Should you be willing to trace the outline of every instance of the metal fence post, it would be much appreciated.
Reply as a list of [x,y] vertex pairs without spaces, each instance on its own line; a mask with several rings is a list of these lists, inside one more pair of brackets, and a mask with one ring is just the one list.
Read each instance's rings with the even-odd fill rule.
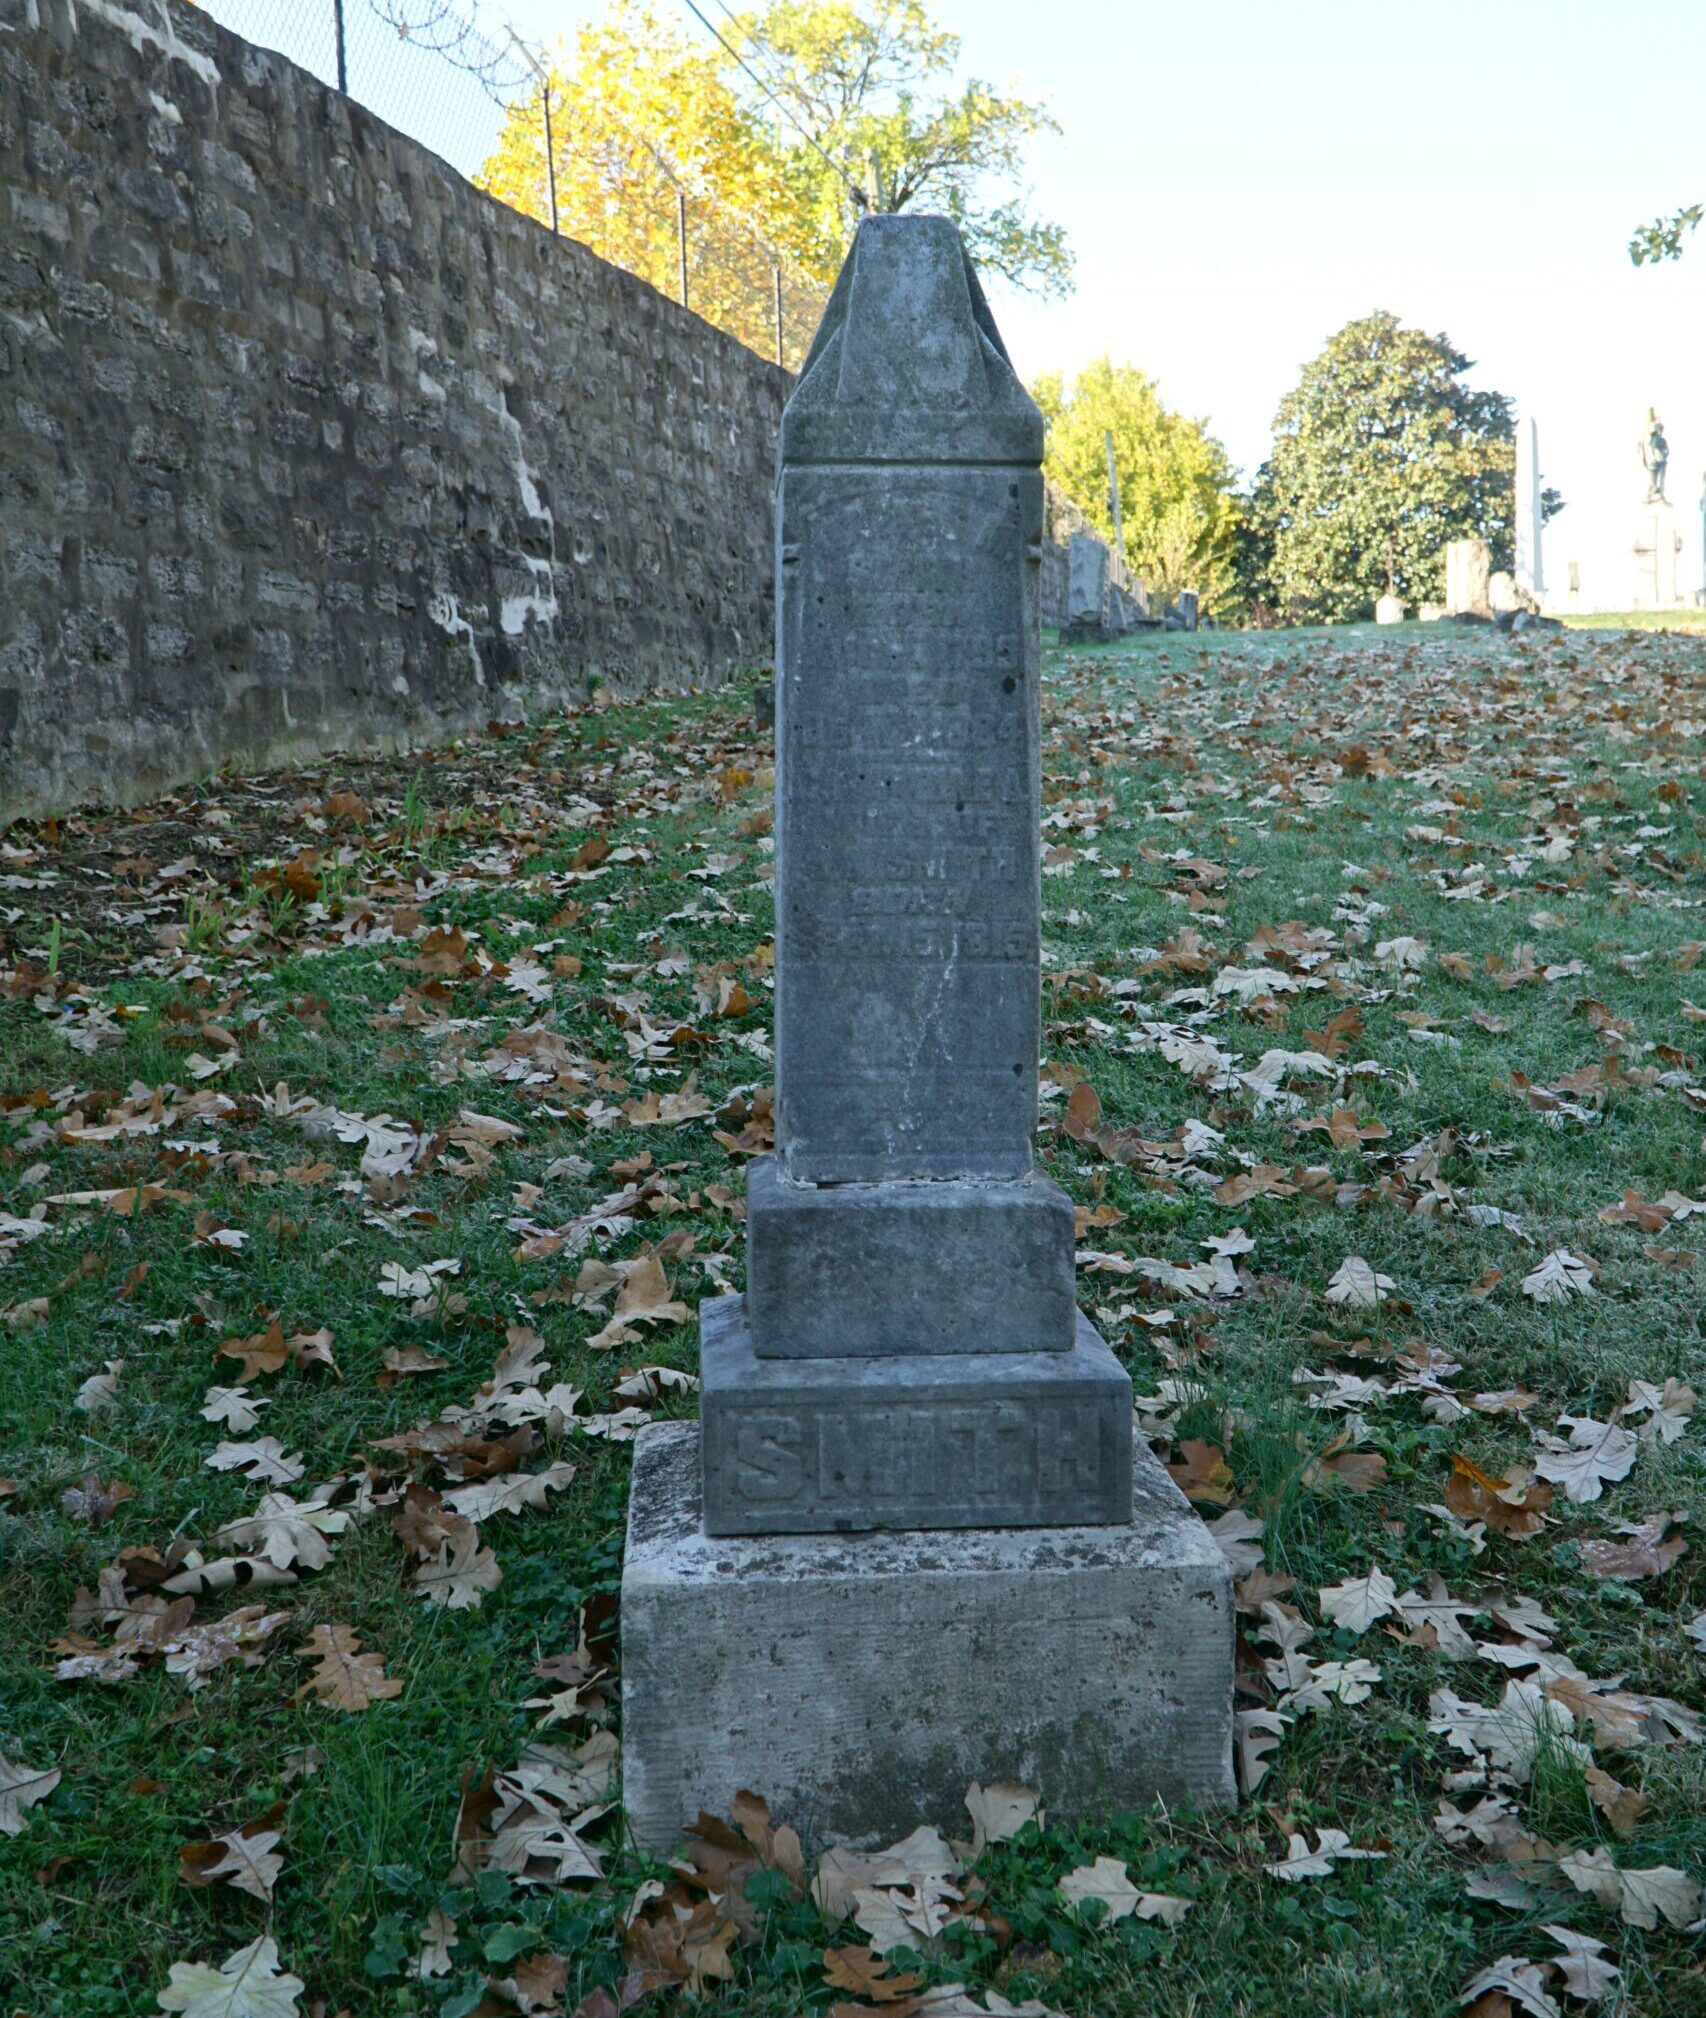
[[551,112],[551,91],[548,75],[542,82],[542,97],[545,145],[551,226],[554,235],[559,231],[559,214],[554,162],[554,151]]
[[337,88],[341,94],[348,96],[344,0],[332,0]]
[[688,257],[686,201],[685,190],[677,185],[677,210],[680,302],[685,309],[688,305]]

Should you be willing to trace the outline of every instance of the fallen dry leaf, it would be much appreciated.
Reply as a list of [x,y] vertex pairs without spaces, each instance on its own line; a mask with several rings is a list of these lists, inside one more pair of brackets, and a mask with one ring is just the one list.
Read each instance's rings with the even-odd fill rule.
[[1069,1906],[1080,1907],[1093,1901],[1100,1902],[1110,1923],[1134,1916],[1142,1920],[1157,1919],[1170,1926],[1180,1923],[1190,1909],[1190,1900],[1143,1892],[1132,1884],[1126,1864],[1114,1857],[1097,1857],[1092,1864],[1075,1868],[1059,1881],[1058,1891]]
[[992,1783],[986,1787],[974,1781],[964,1797],[964,1804],[972,1819],[973,1829],[971,1855],[974,1862],[990,1844],[1010,1840],[1029,1822],[1041,1822],[1040,1796],[1035,1789],[1009,1783]]
[[352,1713],[366,1709],[376,1702],[394,1698],[402,1693],[403,1681],[385,1675],[381,1655],[360,1652],[360,1640],[352,1629],[343,1624],[318,1625],[299,1651],[300,1656],[316,1659],[316,1670],[294,1694],[297,1702],[308,1696],[333,1709]]
[[496,1589],[501,1581],[501,1570],[495,1555],[481,1544],[477,1528],[469,1524],[465,1531],[443,1544],[432,1557],[417,1568],[413,1578],[419,1594],[432,1602],[453,1610],[480,1607],[485,1593]]
[[286,1804],[279,1803],[266,1815],[243,1825],[238,1830],[206,1840],[183,1845],[179,1852],[181,1881],[199,1888],[223,1881],[265,1903],[270,1902],[284,1860],[275,1853]]
[[226,1959],[218,1968],[202,1963],[173,1963],[167,1987],[157,1993],[157,2002],[163,2011],[181,2013],[184,2018],[298,2018],[298,2001],[305,1987],[302,1980],[281,1970],[277,1948],[271,1936],[262,1936]]
[[1262,1868],[1271,1876],[1289,1881],[1330,1875],[1336,1863],[1347,1860],[1377,1860],[1387,1856],[1384,1850],[1354,1848],[1346,1832],[1334,1829],[1318,1829],[1316,1848],[1310,1851],[1304,1836],[1296,1833],[1289,1835],[1286,1857],[1279,1862],[1267,1864]]
[[863,1945],[825,1949],[823,1956],[824,1977],[827,1987],[851,1991],[880,2005],[907,1999],[923,1985],[924,1978],[911,1972],[891,1973],[890,1963]]
[[0,1756],[0,1835],[17,1835],[24,1827],[25,1811],[45,1799],[59,1783],[62,1776],[59,1769],[34,1769]]

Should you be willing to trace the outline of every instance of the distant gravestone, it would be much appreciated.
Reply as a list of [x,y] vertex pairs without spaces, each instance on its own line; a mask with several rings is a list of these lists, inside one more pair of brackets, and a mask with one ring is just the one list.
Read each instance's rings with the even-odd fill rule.
[[1132,1429],[1130,1381],[1074,1301],[1072,1205],[1033,1165],[1040,1022],[1039,575],[1042,421],[1013,373],[956,230],[947,219],[882,214],[863,220],[783,422],[778,520],[776,920],[776,1155],[749,1166],[747,1291],[701,1307],[701,1425],[653,1425],[638,1438],[623,1589],[625,1795],[635,1841],[662,1854],[702,1808],[720,1814],[749,1786],[810,1837],[867,1840],[954,1818],[969,1779],[1030,1779],[1060,1815],[1132,1809],[1154,1798],[1230,1801],[1231,1607],[1225,1559]]
[[1509,614],[1529,607],[1531,599],[1524,596],[1513,573],[1501,570],[1490,575],[1488,585],[1488,606],[1494,615]]
[[1193,590],[1181,590],[1177,599],[1177,607],[1181,628],[1191,632],[1198,628],[1199,614],[1199,600],[1197,592]]
[[1108,587],[1108,550],[1102,541],[1081,529],[1070,534],[1068,546],[1068,588],[1066,642],[1099,641],[1105,634]]
[[1397,625],[1403,622],[1405,613],[1402,601],[1395,595],[1389,592],[1380,597],[1376,603],[1374,613],[1376,623],[1383,626]]
[[1110,598],[1117,597],[1120,605],[1122,627],[1127,631],[1149,626],[1152,622],[1146,585],[1137,579],[1129,579],[1124,585],[1114,588]]
[[1490,549],[1482,539],[1463,539],[1448,543],[1445,549],[1445,612],[1446,616],[1489,615]]

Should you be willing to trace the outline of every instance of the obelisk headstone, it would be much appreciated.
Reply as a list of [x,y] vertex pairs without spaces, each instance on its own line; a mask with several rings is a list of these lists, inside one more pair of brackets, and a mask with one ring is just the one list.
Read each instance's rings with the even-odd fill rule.
[[1071,1203],[1032,1166],[1039,1045],[1039,693],[1037,582],[1042,537],[1041,419],[1012,371],[955,228],[947,219],[885,215],[863,221],[783,421],[778,507],[776,930],[777,1153],[748,1169],[748,1291],[701,1307],[701,1423],[648,1428],[638,1439],[623,1590],[625,1794],[636,1840],[663,1851],[686,1821],[750,1786],[810,1836],[859,1839],[951,1819],[969,1778],[1039,1778],[1056,1813],[1230,1797],[1231,1613],[1226,1563],[1140,1439],[1134,1450],[1129,1379],[1074,1302]]
[[890,217],[863,228],[782,422],[779,518],[776,924],[777,1153],[748,1171],[748,1294],[707,1308],[702,1321],[704,1516],[712,1534],[1126,1520],[1130,1503],[1130,1383],[1075,1307],[1072,1205],[1032,1164],[1039,1052],[1040,819],[1037,579],[1042,538],[1041,417],[1011,370],[958,237],[948,221]]
[[1537,606],[1545,591],[1542,551],[1542,490],[1538,454],[1537,422],[1525,417],[1517,422],[1514,497],[1514,574],[1516,586],[1529,601],[1528,606]]

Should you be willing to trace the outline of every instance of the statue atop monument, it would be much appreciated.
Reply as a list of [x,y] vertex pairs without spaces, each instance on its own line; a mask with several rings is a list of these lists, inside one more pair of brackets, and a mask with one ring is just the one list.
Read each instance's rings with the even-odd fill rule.
[[1665,502],[1665,481],[1668,464],[1668,443],[1655,410],[1649,407],[1647,419],[1648,425],[1640,449],[1642,463],[1648,474],[1648,488],[1645,503]]

